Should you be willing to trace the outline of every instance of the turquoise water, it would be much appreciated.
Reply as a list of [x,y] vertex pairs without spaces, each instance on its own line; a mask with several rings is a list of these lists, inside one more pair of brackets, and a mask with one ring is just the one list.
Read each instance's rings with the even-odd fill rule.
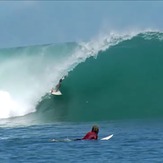
[[[61,90],[65,96],[57,97],[52,96],[48,99],[43,99],[37,107],[38,111],[44,110],[47,108],[44,114],[49,118],[53,115],[56,119],[72,121],[106,120],[115,119],[153,118],[163,117],[163,103],[162,99],[163,95],[163,74],[162,76],[163,68],[162,64],[163,62],[163,57],[162,53],[163,49],[163,41],[157,37],[158,33],[148,34],[139,34],[129,40],[126,40],[116,45],[115,45],[104,51],[100,51],[96,59],[92,57],[88,58],[85,62],[78,64],[73,71],[69,72],[68,77],[64,79]],[[162,33],[158,36],[162,37]],[[64,112],[60,111],[64,109]],[[149,38],[144,38],[148,36]]]
[[[121,34],[113,33],[94,39],[89,42],[53,44],[4,49],[0,49],[0,144],[1,148],[0,153],[0,159],[4,162],[109,162],[163,162],[162,156],[163,152],[161,146],[163,140],[161,136],[163,115],[163,104],[162,100],[163,94],[163,63],[163,33],[156,31],[147,31],[145,32],[137,32],[130,34]],[[52,139],[81,138],[90,130],[93,124],[98,124],[100,128],[99,138],[114,134],[113,138],[108,141],[104,141],[52,142],[48,140]],[[61,88],[62,96],[54,96],[49,93],[52,87],[54,87],[63,76],[65,76]]]

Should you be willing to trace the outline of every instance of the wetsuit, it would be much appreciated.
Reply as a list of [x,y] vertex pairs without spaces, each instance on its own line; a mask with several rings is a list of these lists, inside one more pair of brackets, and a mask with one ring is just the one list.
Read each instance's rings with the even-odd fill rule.
[[98,139],[98,136],[95,132],[91,131],[92,132],[89,132],[81,139],[85,140],[87,140],[96,139],[94,140]]

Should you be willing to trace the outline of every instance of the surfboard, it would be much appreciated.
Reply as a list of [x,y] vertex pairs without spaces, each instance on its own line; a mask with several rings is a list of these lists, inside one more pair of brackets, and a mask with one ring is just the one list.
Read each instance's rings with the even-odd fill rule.
[[[66,138],[64,139],[52,139],[49,141],[56,142],[69,142],[73,141],[82,140],[82,139],[72,139]],[[100,139],[101,140],[108,140],[112,138],[113,136],[113,134],[112,134],[108,136]],[[83,141],[84,141],[85,140],[83,140]]]
[[113,136],[113,134],[112,134],[108,136],[100,139],[101,140],[108,140],[112,138]]
[[56,95],[62,95],[62,94],[59,90],[57,91],[53,90],[51,93],[51,94]]

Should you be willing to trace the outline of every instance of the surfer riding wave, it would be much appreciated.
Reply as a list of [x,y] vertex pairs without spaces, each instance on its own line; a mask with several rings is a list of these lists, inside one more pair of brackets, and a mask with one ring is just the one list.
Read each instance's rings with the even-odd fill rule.
[[55,87],[55,90],[53,87],[51,90],[51,94],[57,92],[58,92],[61,87],[61,84],[64,78],[64,77],[60,79],[58,83]]

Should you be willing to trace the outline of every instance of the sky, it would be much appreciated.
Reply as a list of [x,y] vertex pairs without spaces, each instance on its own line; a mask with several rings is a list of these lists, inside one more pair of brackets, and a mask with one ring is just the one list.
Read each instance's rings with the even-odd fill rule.
[[120,31],[140,29],[156,29],[162,31],[163,27],[163,1],[95,1],[35,1],[0,1],[0,48],[18,47],[25,46],[45,44],[65,42],[81,41],[86,41],[97,35],[101,33],[108,32],[113,30]]

